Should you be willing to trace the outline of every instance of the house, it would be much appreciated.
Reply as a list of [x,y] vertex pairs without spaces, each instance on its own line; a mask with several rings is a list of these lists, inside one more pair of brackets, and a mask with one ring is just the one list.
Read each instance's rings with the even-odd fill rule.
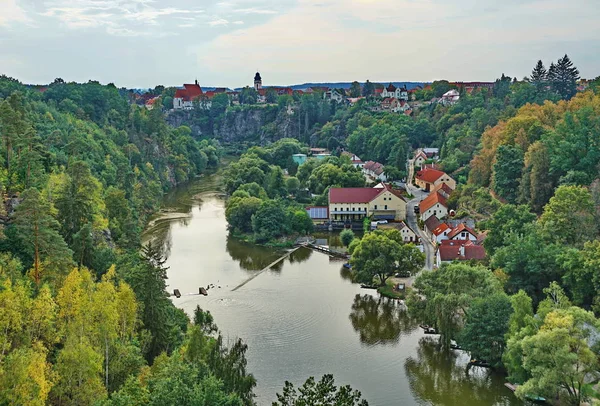
[[460,96],[459,92],[455,89],[452,89],[447,92],[443,94],[439,101],[439,103],[443,104],[444,105],[452,105],[458,103]]
[[422,148],[423,153],[427,156],[428,159],[438,159],[439,157],[439,148]]
[[320,153],[318,154],[313,154],[313,158],[314,157],[317,159],[321,160],[332,156],[331,155],[330,153]]
[[422,167],[422,166],[428,159],[428,158],[424,152],[420,149],[419,149],[415,155],[414,160],[414,165],[418,167]]
[[307,155],[305,154],[293,154],[292,157],[293,162],[294,162],[300,166],[301,165],[306,162],[307,158]]
[[376,220],[385,220],[398,221],[406,219],[406,202],[399,191],[395,190],[389,185],[384,185],[384,188],[331,188],[329,191],[329,216],[331,221],[361,221],[366,217],[372,216]]
[[346,103],[351,107],[358,103],[360,100],[364,100],[366,98],[364,97],[357,97],[355,98],[346,98]]
[[438,192],[432,193],[426,198],[419,203],[420,215],[421,220],[426,221],[430,216],[435,216],[439,219],[446,217],[448,215],[447,200],[442,194]]
[[145,105],[146,109],[151,110],[155,107],[155,103],[161,98],[158,96],[156,97],[154,97],[146,101]]
[[383,165],[377,162],[369,161],[364,164],[363,169],[363,173],[370,177],[383,182],[387,181],[387,177],[385,174]]
[[446,183],[440,183],[433,187],[432,193],[434,192],[438,192],[447,199],[448,199],[453,191]]
[[428,218],[424,223],[424,230],[426,234],[432,242],[432,243],[437,244],[442,243],[440,242],[449,238],[447,237],[451,230],[451,227],[447,223],[440,220],[434,215]]
[[340,156],[345,156],[349,158],[351,160],[352,164],[355,168],[359,168],[362,169],[365,165],[363,161],[356,155],[352,153],[347,151],[343,151]]
[[329,221],[329,211],[328,207],[324,206],[310,206],[306,207],[306,211],[315,224],[320,224],[325,223]]
[[324,93],[324,98],[335,102],[340,103],[343,101],[344,97],[338,90],[334,89],[331,89]]
[[450,231],[446,237],[450,240],[469,240],[475,242],[479,241],[479,236],[474,230],[467,226],[463,222]]
[[456,189],[456,183],[450,176],[443,172],[435,169],[423,169],[418,171],[415,179],[415,184],[419,187],[427,191],[431,191],[434,187],[440,183],[446,183],[452,190]]
[[418,243],[419,239],[416,233],[403,221],[398,223],[390,223],[381,225],[377,228],[384,229],[394,229],[398,230],[401,234],[402,238],[405,243]]
[[383,88],[381,93],[381,97],[385,99],[386,98],[394,98],[400,100],[408,101],[408,91],[406,87],[396,87],[391,82],[388,86]]
[[436,255],[436,264],[438,267],[445,263],[456,261],[475,260],[483,260],[486,256],[485,248],[483,246],[475,244],[472,240],[443,240],[438,249]]
[[193,101],[200,99],[203,94],[203,92],[196,79],[195,84],[184,84],[182,88],[177,89],[173,98],[173,108],[176,109],[190,110],[193,109]]

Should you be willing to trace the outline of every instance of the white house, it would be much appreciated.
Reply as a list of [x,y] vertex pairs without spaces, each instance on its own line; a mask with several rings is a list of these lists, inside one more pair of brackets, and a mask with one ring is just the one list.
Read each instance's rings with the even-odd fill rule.
[[432,193],[419,204],[420,212],[420,216],[421,220],[426,221],[429,217],[434,216],[440,219],[446,217],[448,214],[447,202],[445,197],[440,193],[436,191]]
[[400,100],[408,101],[408,90],[404,87],[397,87],[390,83],[386,88],[385,86],[380,94],[382,98],[394,98]]
[[387,182],[387,177],[385,174],[383,165],[377,162],[369,161],[364,164],[363,169],[363,173],[370,177],[383,182]]
[[199,85],[197,79],[194,84],[184,84],[183,87],[176,90],[173,100],[173,108],[176,109],[190,110],[193,109],[193,102],[201,98],[203,94],[203,92]]
[[444,105],[450,105],[458,103],[459,99],[460,99],[460,95],[458,91],[454,89],[452,89],[447,92],[440,98],[439,102]]
[[338,90],[334,89],[331,89],[326,92],[325,92],[323,97],[326,99],[339,103],[343,102],[344,98],[344,97]]
[[460,223],[457,227],[453,228],[447,236],[449,240],[469,240],[475,242],[479,241],[478,234],[472,229],[467,226],[463,223]]

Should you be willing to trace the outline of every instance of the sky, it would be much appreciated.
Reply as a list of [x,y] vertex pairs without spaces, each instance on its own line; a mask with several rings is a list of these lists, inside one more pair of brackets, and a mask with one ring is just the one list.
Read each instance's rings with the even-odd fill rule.
[[289,85],[310,82],[375,81],[430,81],[441,79],[456,81],[492,81],[503,73],[520,78],[527,76],[539,58],[547,65],[568,53],[584,78],[600,76],[600,0],[214,0],[0,0],[0,72],[28,83],[46,84],[59,77],[67,81],[113,83],[120,87],[148,88],[156,85],[177,86],[197,80],[204,86],[239,87],[252,84],[254,73],[260,70],[264,85]]

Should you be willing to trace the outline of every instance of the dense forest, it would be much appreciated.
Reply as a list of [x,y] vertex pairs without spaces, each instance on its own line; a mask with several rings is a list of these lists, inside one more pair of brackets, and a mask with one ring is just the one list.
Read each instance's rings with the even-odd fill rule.
[[[233,233],[258,243],[272,242],[287,235],[311,233],[313,224],[303,207],[326,204],[328,187],[364,187],[365,178],[340,151],[349,150],[364,159],[380,161],[394,180],[406,176],[406,160],[415,147],[432,146],[441,148],[441,167],[460,182],[449,203],[459,216],[473,217],[487,234],[485,245],[490,258],[485,264],[453,264],[419,276],[415,284],[420,293],[409,300],[412,315],[440,330],[444,346],[455,341],[475,357],[507,371],[510,381],[521,384],[517,395],[541,394],[550,397],[559,387],[572,405],[597,396],[593,377],[598,373],[600,289],[597,267],[600,263],[600,95],[596,79],[586,92],[576,94],[577,71],[565,55],[546,70],[540,61],[527,80],[517,81],[502,74],[493,89],[461,94],[460,102],[450,106],[422,102],[452,88],[447,81],[439,81],[417,95],[421,104],[411,116],[381,112],[372,93],[353,106],[338,105],[317,95],[275,97],[268,106],[255,106],[252,91],[246,91],[239,106],[229,106],[229,100],[215,98],[211,110],[195,109],[175,127],[168,110],[173,89],[155,89],[164,107],[150,110],[132,103],[132,92],[91,81],[82,85],[58,79],[46,87],[34,87],[0,76],[0,224],[0,404],[115,405],[159,404],[252,405],[255,380],[246,367],[246,346],[240,339],[227,347],[211,315],[198,307],[191,319],[173,305],[166,290],[166,267],[157,247],[141,247],[140,234],[166,191],[218,166],[224,152],[241,156],[224,170],[224,190],[229,194],[226,215]],[[320,382],[310,380],[298,391],[288,383],[278,399],[283,406],[324,387],[337,391],[329,375]],[[377,254],[380,242],[388,244],[394,233],[373,233],[351,242],[355,250]],[[298,167],[289,157],[307,151],[308,146],[329,148],[334,157],[310,161]],[[421,266],[422,258],[395,243],[389,254],[396,262],[413,255],[406,267]],[[358,404],[361,395],[344,386],[336,396],[349,404]],[[223,135],[246,131],[242,139]]]

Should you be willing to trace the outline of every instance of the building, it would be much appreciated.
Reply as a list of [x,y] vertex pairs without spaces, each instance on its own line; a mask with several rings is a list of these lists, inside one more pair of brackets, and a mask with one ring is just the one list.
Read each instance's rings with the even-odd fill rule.
[[437,192],[432,192],[428,197],[421,201],[419,205],[420,213],[420,217],[422,221],[426,221],[430,216],[435,216],[439,219],[446,217],[448,215],[447,200],[441,193]]
[[307,155],[305,154],[293,154],[292,157],[293,162],[297,163],[299,166],[306,162],[307,158]]
[[467,226],[463,222],[450,231],[446,237],[450,240],[469,240],[475,242],[479,241],[479,236],[474,230]]
[[398,230],[401,234],[404,243],[418,243],[419,239],[416,233],[403,221],[402,221],[398,223],[390,223],[381,225],[377,228],[384,229],[394,229]]
[[440,221],[435,215],[431,215],[424,223],[424,229],[425,233],[432,242],[437,245],[441,243],[441,241],[448,239],[448,235],[451,231],[451,227],[445,222]]
[[417,151],[413,160],[414,161],[414,165],[418,167],[422,167],[422,166],[428,159],[424,152],[421,149],[417,150]]
[[343,151],[340,156],[345,156],[349,158],[351,160],[352,164],[355,168],[359,168],[362,169],[365,165],[363,161],[356,155],[352,153],[347,151]]
[[387,182],[387,177],[385,174],[383,165],[377,162],[369,161],[364,164],[363,169],[363,173],[368,176],[374,179],[378,180],[382,182]]
[[406,219],[406,202],[399,191],[395,190],[389,185],[384,185],[384,187],[374,188],[331,188],[329,191],[329,216],[331,221],[361,221],[366,217],[371,217],[376,220],[385,220],[398,221]]
[[385,99],[386,98],[394,98],[400,100],[408,101],[408,91],[406,87],[396,87],[391,82],[388,86],[383,88],[381,93],[381,97]]
[[337,90],[335,89],[329,89],[328,91],[324,93],[324,98],[339,103],[343,102],[344,98],[344,95]]
[[203,95],[203,92],[196,79],[195,84],[184,84],[183,87],[176,90],[173,100],[173,108],[176,109],[190,110],[193,109],[193,102],[200,99]]
[[[145,104],[146,109],[151,110],[155,107],[155,105],[160,98],[161,97],[157,96],[147,100]],[[157,105],[158,107],[158,104]]]
[[254,79],[254,88],[258,93],[262,88],[262,80],[261,76],[259,72],[256,72]]
[[438,248],[436,255],[436,264],[438,267],[445,263],[456,261],[475,260],[484,260],[486,256],[485,248],[481,245],[476,244],[470,240],[443,240]]
[[447,199],[449,198],[453,191],[446,183],[440,183],[433,187],[432,193],[437,192],[441,194]]
[[324,206],[310,206],[306,207],[306,211],[315,224],[320,224],[325,223],[329,221],[329,211],[328,207]]
[[435,169],[423,169],[418,171],[415,179],[415,184],[426,191],[432,191],[434,187],[441,183],[446,183],[452,190],[456,189],[456,183],[450,176],[443,172]]
[[459,92],[455,89],[452,89],[447,92],[439,99],[439,103],[443,104],[444,105],[452,105],[458,103],[460,96]]

